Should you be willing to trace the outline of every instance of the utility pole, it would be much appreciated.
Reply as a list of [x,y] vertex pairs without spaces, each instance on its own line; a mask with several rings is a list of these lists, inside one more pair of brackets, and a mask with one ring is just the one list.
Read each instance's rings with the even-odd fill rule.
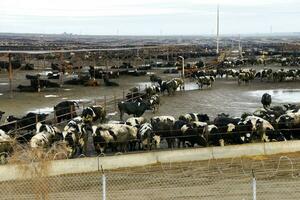
[[10,94],[10,98],[13,98],[12,83],[13,74],[12,73],[12,66],[11,59],[11,55],[9,52],[8,56],[9,60],[9,64],[8,68],[9,72],[9,82]]

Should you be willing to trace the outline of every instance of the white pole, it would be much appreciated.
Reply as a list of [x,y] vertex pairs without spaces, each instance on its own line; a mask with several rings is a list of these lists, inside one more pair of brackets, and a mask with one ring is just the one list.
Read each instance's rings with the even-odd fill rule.
[[256,181],[253,170],[252,172],[253,176],[252,183],[253,197],[253,200],[256,200]]
[[105,174],[102,174],[102,200],[106,200],[106,179]]

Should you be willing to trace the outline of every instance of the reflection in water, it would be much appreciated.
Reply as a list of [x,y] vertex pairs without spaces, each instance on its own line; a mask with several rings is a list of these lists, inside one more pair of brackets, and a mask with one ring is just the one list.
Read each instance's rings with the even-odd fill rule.
[[[185,85],[185,90],[188,91],[194,90],[198,90],[199,88],[197,84],[193,82],[186,82]],[[141,90],[144,90],[146,86],[147,87],[152,85],[152,83],[150,82],[139,82],[138,85]],[[178,87],[178,91],[180,90]],[[157,83],[156,85],[158,85]],[[205,86],[204,88],[206,88]]]
[[259,98],[265,93],[267,93],[271,95],[274,102],[283,103],[299,103],[300,101],[300,89],[277,89],[275,90],[259,90],[255,91],[247,92],[250,96],[259,97]]
[[28,112],[39,113],[44,113],[48,114],[54,111],[53,107],[45,107],[43,108],[37,109],[28,111]]
[[60,97],[57,95],[46,95],[43,97],[47,98],[51,98]]

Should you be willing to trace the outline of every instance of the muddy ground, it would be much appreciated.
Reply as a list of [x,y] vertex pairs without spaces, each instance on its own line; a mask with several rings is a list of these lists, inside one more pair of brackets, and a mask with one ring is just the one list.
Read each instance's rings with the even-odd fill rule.
[[[295,81],[279,83],[269,82],[256,80],[247,85],[238,85],[235,79],[218,78],[212,87],[199,90],[197,85],[192,80],[186,79],[186,91],[179,91],[173,96],[164,95],[161,100],[162,104],[158,112],[154,114],[150,111],[146,112],[145,116],[150,117],[154,115],[168,115],[179,116],[180,114],[192,112],[207,113],[210,117],[214,117],[220,113],[227,113],[233,116],[239,116],[244,112],[252,112],[261,106],[260,100],[261,96],[264,92],[269,92],[273,97],[273,101],[274,105],[288,103],[300,103],[300,81]],[[27,93],[14,91],[12,100],[9,96],[7,81],[5,74],[0,74],[0,81],[0,109],[9,114],[20,116],[30,111],[41,112],[46,112],[51,110],[56,103],[65,100],[80,100],[84,102],[93,101],[98,98],[98,102],[103,103],[104,96],[111,100],[115,96],[119,98],[123,98],[123,90],[126,95],[128,89],[136,86],[142,89],[147,85],[150,85],[149,78],[149,74],[141,77],[123,76],[114,80],[120,84],[120,87],[115,87],[111,88],[103,86],[103,82],[100,80],[102,84],[100,87],[89,87],[65,85],[61,88],[44,90],[39,93]],[[14,88],[19,84],[29,84],[29,80],[24,80],[25,74],[29,72],[17,71],[14,82]],[[177,77],[180,75],[169,75],[161,74],[162,70],[155,70],[151,72],[161,75],[166,79]],[[113,102],[109,107],[109,112],[114,112],[115,109]],[[266,66],[278,70],[281,66]],[[256,66],[257,71],[265,66]],[[119,118],[116,115],[114,119]]]

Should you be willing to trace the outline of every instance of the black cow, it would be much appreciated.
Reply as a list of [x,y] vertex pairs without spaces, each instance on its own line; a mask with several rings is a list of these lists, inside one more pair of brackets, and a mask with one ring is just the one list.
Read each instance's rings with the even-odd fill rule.
[[106,112],[102,106],[93,106],[85,108],[82,112],[82,117],[84,122],[86,123],[90,122],[94,122],[98,120],[100,120],[100,122],[105,122]]
[[54,111],[55,115],[57,118],[57,122],[59,123],[63,121],[64,120],[68,120],[72,119],[72,118],[77,116],[76,112],[76,108],[79,108],[79,106],[77,102],[73,101],[64,101],[62,102],[61,102],[55,106],[54,107]]
[[106,76],[103,77],[103,78],[105,86],[113,86],[111,87],[119,86],[119,84],[115,82],[108,80],[110,79]]
[[[167,139],[166,140],[168,144],[168,148],[172,148],[175,147],[175,140],[178,134],[175,130],[174,132],[174,126],[176,121],[174,117],[170,116],[157,116],[151,118],[151,124],[153,128],[153,131],[156,136],[158,136],[163,139]],[[159,146],[159,141],[158,144]]]
[[127,113],[129,115],[134,115],[134,117],[139,117],[143,115],[146,110],[150,110],[151,108],[149,104],[143,101],[137,102],[125,102],[123,101],[118,103],[118,107],[120,112],[120,118],[122,121],[124,113]]
[[45,121],[48,114],[39,114],[31,112],[29,112],[29,113],[22,117],[23,118],[19,118],[12,116],[8,116],[7,118],[7,122],[15,122],[14,124],[16,125],[13,125],[17,128],[31,131],[35,129],[37,121],[38,122],[43,122]]
[[153,82],[157,82],[158,83],[162,81],[162,79],[158,76],[154,74],[150,75],[150,81]]

